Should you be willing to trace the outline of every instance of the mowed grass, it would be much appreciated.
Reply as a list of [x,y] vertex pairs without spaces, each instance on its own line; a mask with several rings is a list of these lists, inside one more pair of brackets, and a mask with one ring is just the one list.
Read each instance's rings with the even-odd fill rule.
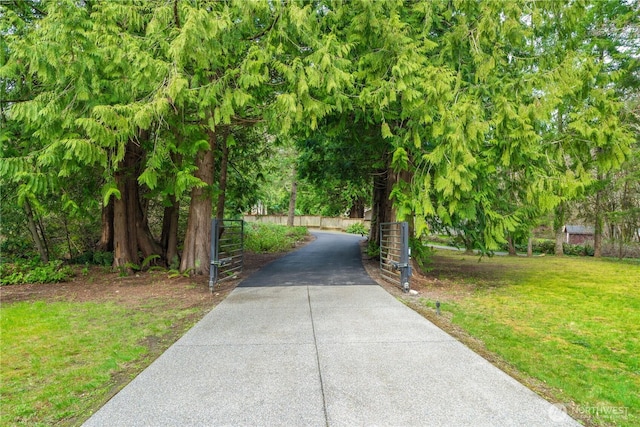
[[453,298],[443,304],[443,310],[452,313],[452,322],[483,342],[488,350],[495,353],[518,370],[545,383],[550,389],[556,403],[565,404],[575,414],[589,416],[593,423],[626,426],[640,426],[640,263],[589,258],[521,257],[502,257],[484,258],[478,263],[478,258],[438,250],[432,274],[450,284],[465,288],[466,296]]
[[4,303],[0,311],[0,392],[1,398],[0,425],[27,425],[31,426],[76,425],[83,421],[93,409],[106,399],[114,386],[113,374],[137,371],[148,363],[148,341],[162,340],[174,322],[192,314],[195,310],[158,309],[158,307],[129,308],[112,302],[39,302]]

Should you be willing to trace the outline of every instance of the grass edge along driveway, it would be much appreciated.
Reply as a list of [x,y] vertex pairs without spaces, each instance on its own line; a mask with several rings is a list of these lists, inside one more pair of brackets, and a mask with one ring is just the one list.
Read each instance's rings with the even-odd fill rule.
[[433,308],[436,297],[442,301],[442,313],[471,336],[481,341],[489,352],[494,353],[517,370],[544,383],[557,403],[564,405],[575,415],[596,425],[636,426],[640,424],[640,263],[636,262],[568,257],[504,257],[482,258],[439,250],[434,258],[433,270],[427,275],[433,279],[422,291],[427,297],[421,300],[424,306]]

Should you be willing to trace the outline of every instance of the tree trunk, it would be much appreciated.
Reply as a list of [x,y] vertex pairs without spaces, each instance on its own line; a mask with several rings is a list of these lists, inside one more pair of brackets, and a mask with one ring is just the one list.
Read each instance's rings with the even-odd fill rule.
[[533,255],[533,239],[531,236],[528,238],[527,251],[527,255],[528,257],[532,257]]
[[63,227],[65,231],[65,237],[68,249],[68,256],[71,260],[74,256],[71,238],[69,230],[68,223],[66,215],[63,215],[62,220]]
[[379,170],[374,174],[373,181],[371,224],[369,239],[370,244],[374,244],[379,246],[380,240],[380,225],[382,222],[382,201],[385,197],[386,181],[386,170]]
[[365,201],[360,197],[359,197],[354,200],[349,214],[350,218],[356,219],[359,218],[364,218],[365,205]]
[[100,240],[97,246],[97,251],[110,252],[114,250],[114,198],[112,195],[107,205],[102,207],[102,217],[101,221],[102,225],[102,232]]
[[43,263],[48,263],[49,261],[48,251],[47,251],[42,238],[41,238],[37,228],[32,209],[28,200],[25,199],[24,206],[23,205],[27,219],[28,228],[33,239],[39,254]]
[[290,228],[294,225],[295,211],[297,195],[297,172],[295,167],[293,171],[293,176],[291,192],[289,203],[288,214],[287,224]]
[[373,183],[372,216],[369,240],[371,245],[375,245],[379,246],[380,242],[380,224],[388,222],[393,222],[395,218],[395,213],[393,209],[393,205],[390,199],[390,195],[394,185],[396,177],[389,166],[385,169],[380,169],[374,174]]
[[474,243],[475,243],[472,235],[466,232],[463,236],[463,240],[465,249],[465,254],[468,255],[472,255],[475,253],[474,250]]
[[113,268],[125,268],[131,272],[131,264],[138,264],[140,260],[138,254],[136,216],[137,206],[137,200],[134,200],[134,194],[137,199],[137,191],[132,195],[133,190],[137,188],[137,164],[140,160],[139,154],[139,148],[135,142],[131,140],[127,143],[124,158],[114,176],[117,187],[120,193],[120,198],[113,198],[114,204],[114,219],[113,223],[114,235],[114,255]]
[[[113,232],[114,268],[125,268],[130,271],[132,265],[138,265],[141,259],[139,253],[145,258],[154,255],[162,255],[162,249],[152,236],[140,201],[139,186],[137,180],[140,172],[143,153],[137,142],[130,140],[127,145],[124,158],[114,176],[121,198],[112,198],[113,204]],[[109,233],[103,230],[103,236]]]
[[[413,181],[413,171],[403,170],[397,174],[396,178],[396,182],[400,180],[403,184],[404,191],[410,191],[411,186]],[[411,212],[401,219],[408,223],[408,235],[411,240],[415,237],[415,215],[412,207],[409,209],[403,209],[405,211]],[[396,217],[396,213],[394,208],[394,217]],[[393,187],[390,191],[390,194],[393,189]]]
[[508,255],[511,256],[517,256],[517,253],[513,237],[513,235],[509,233],[507,236],[508,250]]
[[563,256],[564,254],[563,248],[564,238],[564,232],[563,232],[565,217],[565,206],[563,201],[555,209],[554,227],[555,233],[555,256]]
[[217,202],[216,213],[216,218],[220,219],[220,220],[224,219],[225,211],[226,192],[227,182],[228,156],[228,147],[226,139],[226,135],[220,140],[220,146],[222,154],[220,166],[219,191]]
[[177,248],[178,234],[179,204],[176,199],[175,195],[170,195],[169,200],[172,205],[165,207],[163,215],[163,223],[161,239],[161,245],[164,258],[169,266],[175,265],[176,269],[179,264],[179,256]]
[[124,179],[119,176],[120,174],[116,173],[115,179],[121,194],[121,198],[114,198],[114,211],[113,228],[114,232],[113,243],[113,255],[114,259],[113,264],[113,268],[126,268],[130,270],[129,263],[133,263],[134,259],[133,254],[135,249],[136,255],[136,264],[137,262],[137,248],[132,248],[130,244],[133,240],[130,236],[130,228],[128,227],[127,210],[124,195],[126,193]]
[[[594,235],[594,258],[601,258],[602,240],[603,224],[601,200],[602,200],[602,189],[598,189],[596,193],[595,202]],[[599,175],[597,176],[598,181],[602,182],[602,177]]]
[[209,149],[199,153],[196,159],[196,169],[195,176],[205,183],[206,187],[194,187],[191,191],[191,199],[183,252],[180,269],[181,273],[188,271],[193,275],[206,275],[209,271],[212,209],[212,200],[211,189],[213,185],[213,174],[214,158],[213,154],[216,146],[216,134],[208,129],[209,143]]

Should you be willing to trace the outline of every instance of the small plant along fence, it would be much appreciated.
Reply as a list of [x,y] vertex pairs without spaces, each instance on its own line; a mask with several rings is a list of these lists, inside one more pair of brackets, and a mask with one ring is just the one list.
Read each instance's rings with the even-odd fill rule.
[[380,266],[383,277],[392,283],[398,283],[401,288],[406,292],[410,290],[410,285],[409,281],[412,274],[410,263],[409,236],[407,222],[395,222],[391,223],[381,223],[380,228]]
[[211,243],[210,272],[209,289],[213,291],[215,283],[235,276],[238,272],[242,271],[244,255],[244,220],[228,220],[212,219]]

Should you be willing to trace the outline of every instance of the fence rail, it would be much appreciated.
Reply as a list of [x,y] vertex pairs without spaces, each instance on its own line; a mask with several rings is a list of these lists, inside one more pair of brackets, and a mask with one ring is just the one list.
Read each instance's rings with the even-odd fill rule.
[[[359,223],[363,223],[366,227],[370,226],[371,221],[368,219],[359,218],[359,219],[335,217],[331,217],[304,215],[294,216],[294,225],[312,228],[338,230],[344,230],[351,225]],[[287,225],[287,221],[288,217],[284,215],[245,215],[243,219],[247,222],[253,222],[274,224],[283,225]]]

